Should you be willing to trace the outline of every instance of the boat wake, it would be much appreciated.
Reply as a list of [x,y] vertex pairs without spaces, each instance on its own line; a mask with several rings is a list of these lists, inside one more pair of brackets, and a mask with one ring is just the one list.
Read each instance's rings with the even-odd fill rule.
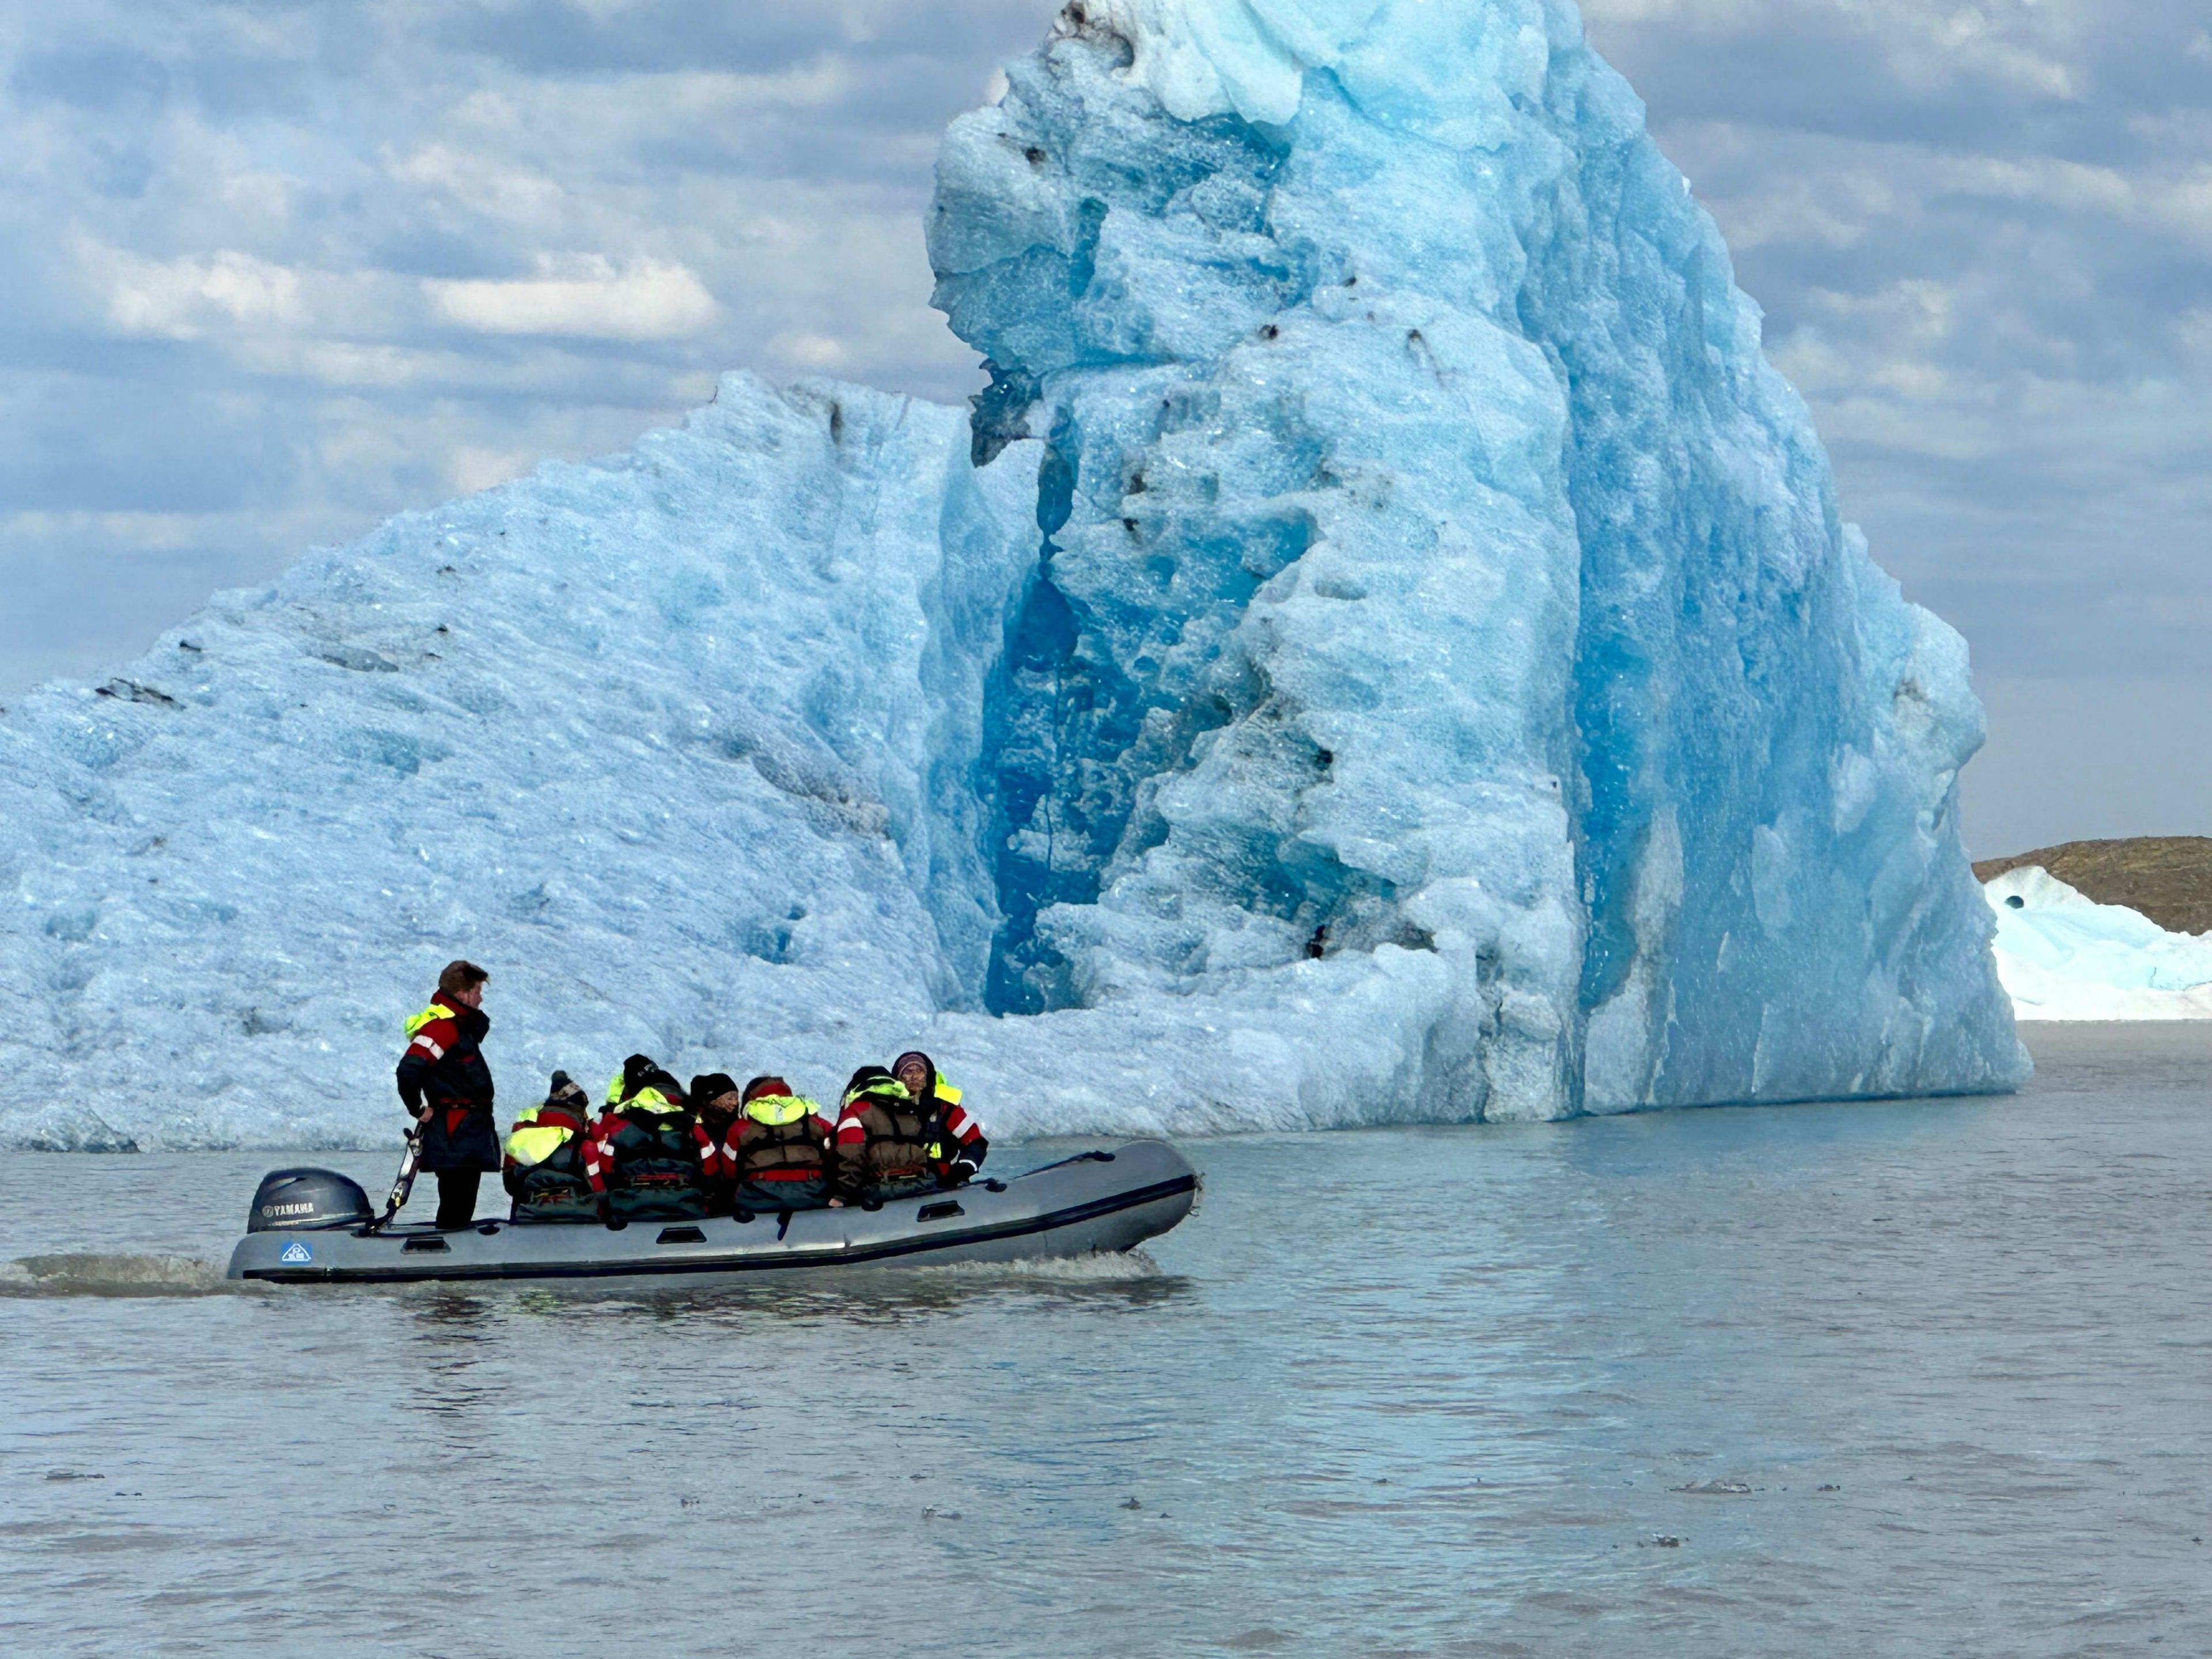
[[211,1296],[234,1293],[253,1286],[225,1280],[221,1265],[195,1257],[177,1255],[75,1254],[29,1256],[0,1264],[0,1297],[118,1297]]
[[1073,1256],[1026,1259],[1005,1262],[957,1262],[916,1267],[915,1273],[960,1281],[1012,1280],[1066,1284],[1119,1283],[1158,1279],[1168,1276],[1154,1258],[1139,1249],[1122,1252],[1098,1252]]

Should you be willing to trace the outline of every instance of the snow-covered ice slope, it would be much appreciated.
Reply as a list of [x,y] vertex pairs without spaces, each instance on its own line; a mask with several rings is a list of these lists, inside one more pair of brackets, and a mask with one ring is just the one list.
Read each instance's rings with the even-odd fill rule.
[[967,430],[954,411],[846,386],[782,392],[733,374],[713,406],[609,464],[557,467],[432,513],[401,517],[356,547],[313,555],[269,590],[227,594],[105,687],[51,686],[0,720],[0,890],[10,896],[0,952],[0,1132],[54,1146],[100,1138],[86,1111],[149,1144],[380,1144],[392,1137],[398,1020],[421,1005],[445,960],[465,953],[492,969],[490,1056],[518,1103],[557,1065],[595,1079],[640,1047],[672,1062],[831,1064],[913,1028],[981,977],[992,927],[971,793],[982,668],[1030,549],[1008,538],[966,459]]
[[513,1096],[647,1048],[676,1068],[780,1069],[812,1090],[913,1042],[933,1048],[1001,1133],[1293,1127],[2009,1086],[2024,1069],[1954,825],[1954,781],[1982,730],[1957,636],[1904,600],[1836,515],[1831,476],[1803,406],[1768,367],[1719,238],[1565,6],[1527,0],[1102,0],[1011,73],[1010,95],[948,136],[930,229],[943,308],[994,368],[975,418],[856,389],[728,380],[715,407],[605,465],[557,468],[313,557],[269,592],[228,596],[106,687],[50,687],[0,720],[0,1138],[312,1145],[391,1139],[397,1025],[452,954],[492,968],[493,1059]]
[[2148,917],[2128,907],[2099,904],[2038,866],[2013,870],[1985,884],[1984,894],[1997,919],[1995,959],[2020,1019],[2033,1021],[2160,1020],[2212,1018],[2212,936],[2169,933]]

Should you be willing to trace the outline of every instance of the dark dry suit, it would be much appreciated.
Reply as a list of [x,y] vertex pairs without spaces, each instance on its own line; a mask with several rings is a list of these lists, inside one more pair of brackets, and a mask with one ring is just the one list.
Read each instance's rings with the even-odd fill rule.
[[828,1150],[832,1131],[813,1101],[785,1091],[759,1093],[746,1102],[742,1115],[733,1121],[721,1152],[725,1165],[737,1178],[736,1206],[752,1211],[819,1208],[831,1196]]
[[610,1104],[592,1131],[585,1151],[586,1168],[595,1190],[605,1197],[608,1219],[629,1221],[696,1219],[709,1214],[708,1181],[719,1167],[720,1155],[694,1115],[656,1083],[647,1083],[623,1099],[621,1078],[610,1089]]
[[835,1137],[835,1183],[840,1194],[850,1200],[880,1201],[936,1189],[943,1150],[927,1111],[896,1079],[878,1068],[864,1068],[852,1079],[844,1095]]
[[586,1168],[585,1150],[590,1130],[586,1097],[562,1074],[556,1074],[554,1094],[545,1103],[519,1118],[506,1140],[503,1184],[514,1200],[513,1218],[517,1221],[566,1222],[597,1221],[599,1200]]

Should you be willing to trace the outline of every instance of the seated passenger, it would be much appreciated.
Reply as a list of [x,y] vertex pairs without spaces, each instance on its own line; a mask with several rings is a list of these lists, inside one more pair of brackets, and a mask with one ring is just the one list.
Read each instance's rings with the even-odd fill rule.
[[919,1051],[909,1051],[896,1059],[891,1072],[921,1106],[938,1149],[933,1158],[939,1186],[948,1188],[958,1187],[975,1178],[990,1148],[979,1121],[962,1105],[962,1091],[943,1082],[931,1057]]
[[584,1148],[590,1130],[591,1116],[587,1094],[563,1072],[556,1071],[546,1103],[518,1118],[504,1145],[503,1182],[513,1200],[512,1218],[516,1221],[597,1221],[599,1200],[585,1167]]
[[688,1091],[692,1110],[697,1116],[711,1145],[718,1150],[711,1168],[705,1169],[712,1215],[730,1213],[734,1174],[723,1149],[731,1138],[744,1106],[738,1083],[727,1073],[696,1074]]
[[903,1083],[879,1066],[863,1066],[854,1074],[844,1092],[835,1133],[833,1184],[841,1200],[870,1205],[936,1188],[936,1143],[923,1110]]
[[727,1073],[696,1074],[688,1091],[690,1106],[706,1128],[711,1139],[718,1146],[726,1142],[744,1106],[738,1084]]
[[753,1079],[743,1091],[743,1110],[723,1144],[723,1165],[733,1172],[737,1183],[733,1202],[739,1208],[757,1212],[820,1208],[831,1199],[829,1151],[833,1131],[814,1101],[795,1095],[782,1078],[768,1076]]
[[709,1213],[708,1183],[720,1170],[720,1153],[690,1109],[679,1084],[647,1056],[633,1054],[610,1084],[606,1107],[592,1132],[584,1156],[592,1186],[603,1200],[603,1213],[611,1221],[696,1219]]

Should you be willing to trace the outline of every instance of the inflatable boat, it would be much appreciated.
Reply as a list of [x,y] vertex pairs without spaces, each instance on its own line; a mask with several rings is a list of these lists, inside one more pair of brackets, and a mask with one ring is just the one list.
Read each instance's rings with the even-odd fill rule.
[[459,1231],[380,1221],[360,1186],[343,1176],[321,1170],[282,1170],[264,1177],[227,1273],[230,1279],[294,1285],[392,1284],[428,1281],[645,1281],[708,1285],[797,1270],[1007,1261],[1124,1252],[1175,1227],[1193,1211],[1201,1183],[1192,1166],[1164,1141],[1146,1140],[1084,1154],[1016,1176],[885,1202],[879,1207],[765,1212],[687,1221],[601,1224],[481,1220]]

